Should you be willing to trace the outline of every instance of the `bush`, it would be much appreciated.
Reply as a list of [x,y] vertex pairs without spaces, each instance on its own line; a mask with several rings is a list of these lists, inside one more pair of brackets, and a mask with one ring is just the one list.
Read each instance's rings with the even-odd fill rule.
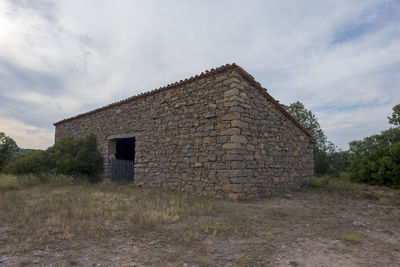
[[74,140],[71,138],[66,138],[47,150],[47,160],[56,173],[80,175],[91,177],[95,177],[103,168],[103,161],[101,156],[96,147],[96,138],[93,136],[89,136],[84,139]]
[[3,169],[3,173],[20,174],[26,174],[30,173],[37,174],[49,171],[48,165],[46,161],[46,152],[39,150],[30,150],[32,151],[17,154],[14,159],[7,164]]
[[400,142],[400,128],[392,128],[382,131],[378,134],[366,137],[362,140],[353,141],[349,143],[349,150],[352,160],[364,154],[372,152],[374,150],[378,149],[383,146],[387,145],[391,145],[395,143]]
[[400,141],[391,145],[385,145],[379,148],[373,150],[369,153],[366,153],[354,159],[349,167],[350,175],[350,179],[353,181],[361,182],[374,185],[382,185],[394,188],[400,188]]
[[65,138],[45,151],[35,150],[19,154],[10,162],[4,167],[3,172],[13,174],[25,174],[32,173],[36,174],[45,173],[50,173],[72,175],[83,177],[87,177],[89,181],[94,182],[99,181],[98,174],[103,170],[103,161],[101,156],[96,147],[96,138],[93,136],[89,136],[83,139],[75,140],[71,138]]
[[0,132],[0,172],[4,166],[12,159],[13,154],[17,152],[19,149],[17,145],[13,139],[7,136],[2,132]]

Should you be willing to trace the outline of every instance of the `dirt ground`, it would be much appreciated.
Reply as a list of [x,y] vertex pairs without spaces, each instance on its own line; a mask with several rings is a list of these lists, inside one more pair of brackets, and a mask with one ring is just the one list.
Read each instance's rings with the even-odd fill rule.
[[[125,231],[123,227],[111,235],[99,238],[76,237],[68,240],[56,240],[34,245],[25,250],[5,250],[12,242],[0,242],[0,266],[7,266],[153,266],[400,266],[400,209],[398,191],[367,186],[363,186],[361,191],[347,191],[339,186],[329,187],[309,187],[263,199],[233,202],[221,200],[215,200],[221,209],[219,215],[195,216],[187,220],[163,224],[149,230],[144,230],[133,232]],[[7,224],[0,224],[0,234],[6,232]]]

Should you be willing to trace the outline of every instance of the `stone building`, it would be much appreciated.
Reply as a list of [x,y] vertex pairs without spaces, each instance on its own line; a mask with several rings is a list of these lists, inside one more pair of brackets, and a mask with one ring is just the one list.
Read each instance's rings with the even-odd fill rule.
[[251,198],[300,186],[305,182],[313,179],[313,149],[315,140],[293,117],[289,115],[275,99],[249,74],[236,64],[228,64],[193,77],[72,117],[55,123],[55,143],[65,137],[79,138],[92,134],[96,135],[98,148],[104,158],[104,178],[110,178],[113,158],[133,161],[134,182],[153,187],[165,187],[178,190],[232,198]]

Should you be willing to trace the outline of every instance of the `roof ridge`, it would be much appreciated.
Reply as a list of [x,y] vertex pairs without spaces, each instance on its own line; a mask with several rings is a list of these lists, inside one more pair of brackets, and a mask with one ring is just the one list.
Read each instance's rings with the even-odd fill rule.
[[206,70],[198,74],[182,80],[171,83],[149,91],[143,92],[138,94],[119,101],[117,101],[99,108],[94,109],[90,111],[86,112],[64,119],[57,122],[53,123],[54,127],[64,122],[79,118],[84,116],[98,112],[116,106],[123,104],[152,95],[156,94],[163,91],[179,87],[198,80],[204,78],[212,76],[223,72],[227,70],[236,68],[238,65],[234,63],[231,64],[226,64],[216,68],[211,68],[210,70]]

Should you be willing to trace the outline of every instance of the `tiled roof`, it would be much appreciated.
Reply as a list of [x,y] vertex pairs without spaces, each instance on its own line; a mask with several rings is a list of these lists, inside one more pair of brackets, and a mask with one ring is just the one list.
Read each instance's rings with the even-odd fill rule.
[[160,88],[133,96],[117,102],[112,103],[108,105],[68,118],[57,122],[52,125],[56,126],[65,122],[79,118],[91,114],[104,110],[117,106],[130,102],[138,100],[158,93],[164,91],[185,86],[187,84],[191,83],[200,79],[210,77],[234,69],[240,73],[241,75],[273,104],[290,120],[304,132],[308,136],[315,142],[315,140],[311,134],[295,119],[283,108],[281,104],[270,95],[265,88],[262,87],[260,83],[255,80],[251,75],[239,66],[234,63],[232,64],[227,64],[220,67],[203,72],[199,75],[193,76],[184,80],[170,84]]

